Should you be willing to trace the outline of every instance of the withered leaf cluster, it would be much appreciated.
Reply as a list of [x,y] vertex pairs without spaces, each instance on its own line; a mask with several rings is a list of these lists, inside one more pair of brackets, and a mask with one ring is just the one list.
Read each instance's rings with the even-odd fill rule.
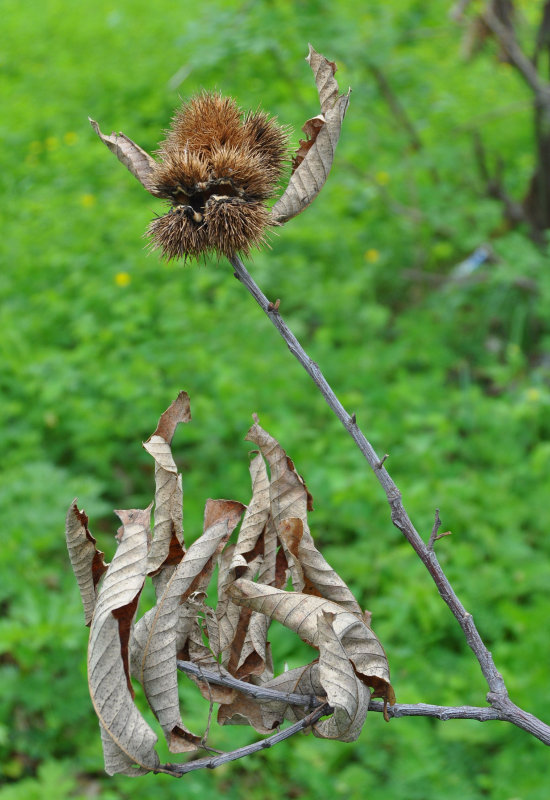
[[[372,695],[391,703],[395,701],[385,651],[369,625],[371,614],[365,614],[347,586],[316,547],[307,522],[313,501],[302,478],[278,442],[255,421],[245,438],[256,446],[250,465],[252,495],[248,506],[232,500],[207,500],[202,535],[186,550],[182,522],[182,480],[172,456],[171,442],[178,423],[191,420],[189,397],[183,391],[160,418],[156,431],[143,445],[155,462],[154,524],[151,528],[151,508],[116,511],[121,522],[116,553],[107,567],[88,528],[88,518],[74,500],[67,513],[66,535],[69,554],[82,597],[86,624],[90,626],[88,657],[89,691],[100,725],[106,772],[137,775],[152,771],[175,772],[170,765],[161,765],[155,747],[158,737],[135,704],[132,680],[138,681],[173,753],[193,752],[204,745],[203,736],[188,730],[182,718],[178,693],[178,658],[222,676],[233,676],[249,684],[316,698],[332,707],[333,714],[312,726],[314,735],[348,742],[359,737]],[[195,677],[198,688],[208,702],[218,704],[218,724],[250,724],[260,733],[269,733],[284,722],[305,718],[307,709],[284,700],[258,700],[227,686],[217,686]],[[319,652],[310,664],[275,675],[268,632],[273,619],[288,628]],[[150,577],[157,603],[138,617],[140,593]],[[208,588],[215,566],[218,566],[217,591]],[[241,523],[232,543],[228,540]]]
[[349,101],[349,93],[340,95],[335,77],[336,65],[310,47],[307,59],[313,72],[321,106],[319,114],[305,123],[302,130],[306,134],[292,160],[292,169],[288,185],[270,210],[266,202],[274,197],[288,151],[288,130],[262,111],[242,113],[233,99],[205,91],[187,101],[175,115],[168,136],[158,149],[158,161],[122,133],[104,135],[95,121],[90,119],[91,125],[104,143],[152,195],[168,201],[169,211],[151,222],[147,230],[153,249],[158,247],[165,258],[196,258],[211,252],[230,257],[238,252],[245,255],[265,242],[267,230],[286,222],[304,210],[315,198],[325,183],[333,161],[342,123]]

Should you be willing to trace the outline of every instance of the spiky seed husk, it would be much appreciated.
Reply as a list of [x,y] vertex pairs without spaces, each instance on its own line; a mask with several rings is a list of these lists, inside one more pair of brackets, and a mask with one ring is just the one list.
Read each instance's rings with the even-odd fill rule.
[[251,248],[260,246],[264,243],[266,231],[269,223],[269,210],[259,201],[246,201],[236,198],[225,201],[212,197],[206,206],[205,223],[210,232],[211,239],[216,242],[215,249],[226,256],[231,256],[235,251],[248,255]]
[[157,152],[160,157],[151,178],[157,194],[169,201],[171,209],[167,214],[152,221],[147,230],[153,248],[159,248],[166,259],[193,257],[212,252],[231,256],[234,252],[248,253],[265,242],[267,229],[272,223],[265,203],[274,193],[281,177],[288,148],[288,131],[262,111],[242,113],[234,101],[217,94],[204,92],[189,100],[174,117],[171,128]]

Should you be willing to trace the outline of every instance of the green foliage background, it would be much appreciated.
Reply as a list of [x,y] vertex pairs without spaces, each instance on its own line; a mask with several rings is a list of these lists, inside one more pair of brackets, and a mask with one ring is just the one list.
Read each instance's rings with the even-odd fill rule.
[[[164,264],[144,250],[143,230],[159,206],[94,137],[86,116],[99,119],[104,131],[121,130],[152,151],[180,98],[206,86],[233,95],[244,108],[260,105],[294,127],[296,143],[304,120],[318,112],[316,92],[306,63],[307,41],[338,63],[340,86],[354,88],[333,172],[316,204],[272,239],[272,250],[256,254],[249,267],[269,298],[281,298],[281,311],[380,453],[390,453],[388,465],[416,527],[428,537],[436,506],[453,536],[438,543],[438,553],[458,593],[474,617],[517,703],[550,721],[548,602],[550,571],[548,480],[550,461],[549,261],[522,230],[506,230],[498,203],[484,198],[472,153],[471,130],[481,129],[490,157],[503,156],[509,192],[521,198],[534,163],[529,93],[514,70],[498,61],[493,44],[467,64],[460,56],[462,29],[447,19],[448,4],[433,0],[374,0],[370,3],[206,0],[200,3],[97,0],[81,3],[3,0],[1,206],[0,316],[2,453],[0,583],[0,800],[187,798],[378,798],[547,798],[545,746],[506,724],[405,719],[386,723],[373,713],[354,746],[299,737],[254,758],[176,781],[163,776],[108,779],[103,773],[99,734],[87,693],[85,671],[86,630],[64,546],[63,515],[75,494],[88,513],[101,547],[112,557],[116,524],[111,508],[145,506],[153,493],[153,466],[141,445],[180,388],[190,393],[194,422],[178,432],[174,450],[184,476],[187,541],[198,536],[207,497],[249,498],[246,433],[254,411],[292,456],[316,499],[310,524],[320,547],[373,615],[373,625],[387,649],[398,701],[483,705],[486,686],[457,626],[423,568],[391,523],[385,496],[345,433],[226,264]],[[416,152],[375,86],[368,63],[383,69],[424,144]],[[480,244],[490,241],[498,259],[464,283],[441,280]],[[204,730],[206,711],[190,689],[182,688],[188,725]],[[274,630],[280,668],[301,658],[293,640]],[[252,740],[249,731],[228,727],[215,735],[222,749]],[[524,1],[524,36],[538,3]]]

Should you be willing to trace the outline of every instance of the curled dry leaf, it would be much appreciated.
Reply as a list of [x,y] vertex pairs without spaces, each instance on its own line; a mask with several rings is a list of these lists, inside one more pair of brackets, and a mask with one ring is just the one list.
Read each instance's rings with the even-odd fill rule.
[[236,545],[223,554],[220,561],[218,601],[216,612],[218,623],[220,653],[223,665],[234,675],[244,680],[251,675],[264,676],[267,660],[267,636],[268,620],[264,615],[252,613],[235,605],[224,591],[238,576],[252,578],[258,571],[262,576],[275,575],[276,544],[273,527],[269,523],[270,503],[269,480],[262,455],[256,455],[250,465],[252,485],[252,498],[245,514]]
[[[286,553],[294,589],[309,594],[318,595],[337,603],[343,608],[362,618],[361,608],[346,584],[328,563],[316,547],[308,525],[307,511],[313,508],[313,500],[302,477],[298,474],[291,459],[287,455],[277,440],[261,427],[257,421],[247,433],[246,439],[257,444],[269,464],[271,473],[270,489],[271,517],[277,529],[277,533]],[[259,582],[273,585],[271,582],[259,577]]]
[[[270,516],[276,531],[282,520],[293,517],[299,518],[307,527],[307,511],[313,509],[313,500],[303,479],[296,471],[293,463],[276,439],[261,427],[255,417],[255,422],[246,435],[245,440],[255,443],[260,449],[262,454],[269,464],[271,474],[269,487],[270,499]],[[303,573],[293,556],[289,552],[284,541],[280,540],[285,551],[286,561],[291,577],[294,589],[300,592],[303,588]],[[285,578],[281,583],[287,583]]]
[[[177,680],[177,659],[191,660],[197,666],[271,688],[308,696],[308,706],[291,707],[288,699],[273,701],[242,696],[234,687],[215,687],[193,677],[206,700],[221,704],[217,720],[222,724],[248,723],[265,734],[285,720],[296,722],[304,718],[312,704],[327,701],[335,713],[313,727],[316,736],[352,741],[359,735],[368,708],[371,686],[374,695],[394,703],[386,655],[350,591],[317,549],[309,531],[307,515],[313,501],[302,478],[279,443],[255,422],[246,437],[261,449],[251,463],[252,495],[235,545],[225,546],[246,507],[232,500],[207,501],[202,535],[184,554],[181,480],[171,452],[171,443],[177,425],[190,419],[189,399],[183,391],[160,419],[156,431],[143,446],[155,458],[155,527],[151,542],[150,509],[117,512],[121,520],[116,555],[108,570],[87,527],[88,519],[73,502],[67,516],[67,542],[91,627],[88,658],[90,694],[100,721],[106,771],[137,775],[151,770],[175,773],[173,765],[160,766],[154,747],[157,738],[134,704],[130,673],[142,683],[149,704],[158,719],[173,752],[193,751],[204,742],[184,726],[180,713]],[[274,618],[320,651],[318,660],[273,679],[273,663],[266,631]],[[158,602],[133,625],[140,592],[147,575],[153,578]],[[330,105],[334,94],[332,66],[319,62],[321,104]],[[217,610],[205,606],[206,591],[216,562],[219,568]],[[295,591],[283,591],[290,573]],[[97,583],[107,568],[105,576],[96,598]]]
[[336,65],[317,52],[309,44],[309,54],[307,59],[313,71],[321,105],[321,114],[307,121],[302,129],[310,139],[301,142],[293,163],[293,171],[286,190],[272,208],[272,219],[279,224],[285,223],[303,211],[316,197],[326,181],[333,162],[335,150],[340,136],[342,122],[349,103],[349,94],[339,95],[338,85],[334,77]]
[[171,444],[177,427],[181,422],[186,423],[191,420],[190,399],[186,391],[180,391],[175,401],[173,401],[166,411],[160,416],[159,421],[153,435],[162,437],[166,441]]
[[312,708],[326,701],[325,691],[319,679],[319,663],[316,661],[310,664],[287,671],[261,685],[267,689],[272,689],[287,694],[300,694],[308,698],[309,707],[302,705],[293,705],[284,701],[260,700],[238,694],[233,703],[219,709],[218,721],[222,724],[250,724],[259,733],[268,733],[282,724],[285,720],[295,722],[305,717]]
[[[252,498],[246,510],[233,555],[233,560],[230,566],[230,571],[235,575],[241,566],[247,565],[254,559],[258,552],[257,544],[266,526],[270,510],[270,486],[264,459],[258,454],[252,460],[250,464],[250,471],[252,486]],[[242,573],[237,576],[242,578]]]
[[328,563],[316,547],[313,538],[301,519],[291,518],[282,521],[279,525],[278,532],[280,538],[294,558],[297,565],[303,572],[303,592],[307,594],[318,595],[338,604],[341,608],[350,612],[363,619],[363,614],[359,605],[348,586]]
[[352,613],[345,611],[333,602],[321,598],[294,592],[288,592],[259,584],[240,578],[228,588],[228,593],[236,603],[260,612],[278,621],[285,626],[293,630],[307,643],[317,648],[319,647],[319,618],[324,611],[334,614],[333,627],[355,669],[358,676],[367,685],[374,689],[374,696],[379,696],[393,704],[395,697],[390,681],[389,665],[383,648],[373,631]]
[[279,724],[277,714],[270,714],[264,704],[254,699],[238,692],[235,698],[231,703],[221,705],[218,714],[217,720],[219,725],[251,725],[258,733],[265,734],[269,734]]
[[[325,700],[325,691],[319,676],[319,660],[311,663],[285,672],[265,683],[265,688],[273,689],[282,692],[300,694],[312,698],[319,698],[318,703]],[[297,706],[281,702],[270,702],[262,704],[264,723],[269,727],[275,727],[285,720],[295,722],[305,717],[309,710],[303,706]]]
[[[178,564],[184,553],[182,510],[183,495],[181,479],[171,452],[171,444],[176,428],[180,422],[188,423],[191,419],[190,403],[187,393],[181,391],[177,398],[161,416],[154,434],[142,446],[155,459],[155,503],[153,539],[149,555],[148,572],[153,573],[162,567],[169,567]],[[159,595],[167,577],[163,577],[157,590]]]
[[152,173],[156,164],[155,160],[144,150],[138,145],[122,133],[106,135],[102,133],[97,122],[89,117],[90,123],[95,132],[103,142],[127,168],[137,179],[147,191],[156,196],[161,196],[151,180]]
[[334,629],[335,616],[331,612],[323,611],[318,620],[319,648],[320,653],[319,666],[319,678],[326,694],[328,703],[334,708],[333,716],[321,721],[314,726],[314,734],[322,738],[336,739],[346,742],[352,742],[358,738],[366,718],[370,699],[370,693],[366,685],[357,676],[341,639]]
[[[314,726],[314,734],[320,738],[328,738],[348,742],[357,740],[365,721],[370,699],[370,690],[357,676],[340,638],[333,628],[334,614],[323,610],[318,618],[318,644],[320,656],[317,662],[287,672],[264,684],[268,688],[288,693],[296,693],[320,698],[319,702],[326,700],[334,709],[333,715]],[[296,722],[308,713],[307,708],[278,702],[260,701],[238,696],[231,705],[222,707],[218,718],[221,724],[249,723],[260,733],[267,733],[285,720]]]
[[[148,617],[145,636],[145,625],[132,640],[132,672],[142,684],[149,703],[163,729],[171,750],[176,753],[195,748],[200,739],[189,734],[181,720],[178,693],[176,656],[183,643],[177,641],[178,622],[182,611],[182,605],[192,593],[204,590],[208,584],[217,556],[241,517],[244,506],[238,502],[222,500],[208,500],[205,512],[205,529],[203,535],[193,543],[171,576],[161,597]],[[192,630],[194,618],[188,631]]]
[[154,747],[158,738],[134,705],[128,665],[128,641],[140,594],[146,577],[150,512],[149,508],[139,512],[118,512],[123,525],[123,531],[117,550],[101,585],[91,626],[88,651],[88,677],[91,699],[100,722],[106,771],[110,774],[121,772],[132,775],[154,770],[160,765]]
[[269,484],[271,514],[276,526],[283,519],[291,517],[304,518],[307,511],[313,509],[313,499],[303,479],[296,471],[293,463],[276,439],[261,427],[255,416],[255,424],[248,430],[245,440],[253,442],[259,446],[262,454],[268,462],[271,473],[270,486]]
[[234,576],[230,568],[233,560],[235,545],[228,545],[219,556],[218,573],[218,600],[216,608],[216,615],[218,623],[218,638],[217,647],[214,651],[216,656],[221,656],[223,665],[226,665],[230,656],[231,644],[234,638],[238,623],[241,609],[232,602],[226,592],[227,587],[233,582]]
[[96,549],[96,541],[88,529],[88,518],[84,511],[79,511],[76,498],[69,508],[66,518],[66,541],[71,563],[79,588],[84,608],[85,623],[88,627],[91,623],[97,598],[97,586],[99,581],[108,568],[104,561],[104,553]]
[[[264,615],[252,612],[247,609],[240,609],[240,615],[239,620],[230,652],[227,668],[231,674],[240,679],[245,680],[252,676],[264,676],[268,659],[267,648],[267,633],[269,621]],[[268,677],[273,677],[271,673]]]

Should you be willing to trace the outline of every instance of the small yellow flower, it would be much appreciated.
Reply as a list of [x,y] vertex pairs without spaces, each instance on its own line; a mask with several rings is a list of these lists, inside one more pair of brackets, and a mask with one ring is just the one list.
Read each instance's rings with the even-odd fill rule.
[[541,397],[541,393],[539,389],[535,387],[530,387],[526,393],[528,401],[535,403],[539,401]]
[[115,281],[116,285],[123,288],[128,286],[131,282],[131,275],[127,272],[118,272],[115,277]]
[[390,175],[385,171],[380,171],[375,174],[375,182],[381,186],[384,186],[388,184],[390,180]]
[[377,249],[371,248],[366,251],[364,256],[366,261],[369,263],[375,263],[380,259],[380,254]]
[[77,142],[78,138],[78,134],[72,131],[69,131],[64,134],[64,143],[70,146],[74,145]]
[[46,150],[51,151],[56,150],[59,144],[57,137],[51,136],[46,138],[45,142]]
[[85,208],[91,208],[96,204],[96,198],[93,194],[87,193],[80,196],[80,204]]

